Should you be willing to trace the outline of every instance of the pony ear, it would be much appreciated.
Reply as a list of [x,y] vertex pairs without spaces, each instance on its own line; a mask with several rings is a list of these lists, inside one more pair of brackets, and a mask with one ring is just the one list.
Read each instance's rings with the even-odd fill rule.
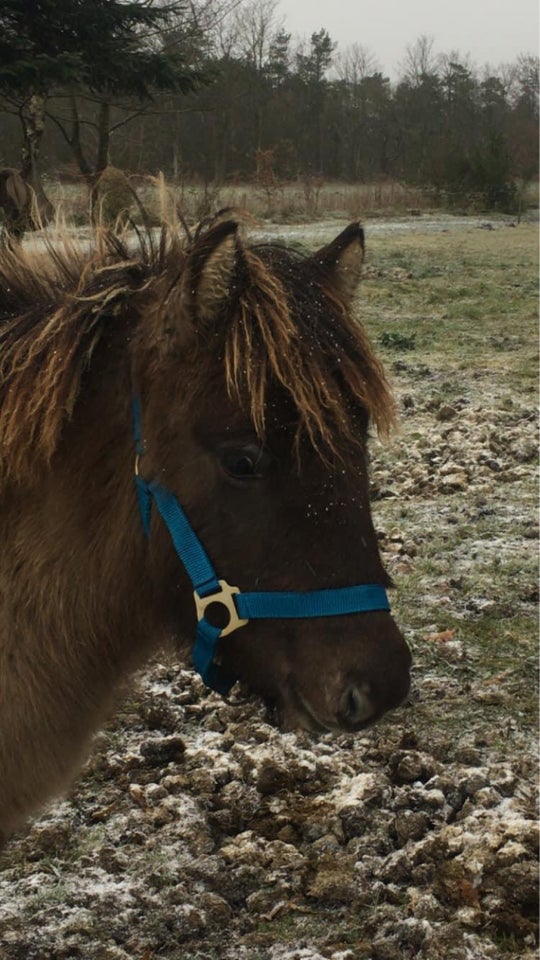
[[359,222],[354,222],[347,227],[337,238],[314,254],[310,260],[316,265],[317,272],[322,275],[326,283],[330,284],[345,300],[352,300],[356,292],[360,278],[365,249],[364,238],[364,232]]
[[213,227],[196,240],[188,258],[185,281],[187,295],[195,321],[207,324],[216,318],[224,302],[230,294],[237,269],[239,254],[238,223],[229,220]]

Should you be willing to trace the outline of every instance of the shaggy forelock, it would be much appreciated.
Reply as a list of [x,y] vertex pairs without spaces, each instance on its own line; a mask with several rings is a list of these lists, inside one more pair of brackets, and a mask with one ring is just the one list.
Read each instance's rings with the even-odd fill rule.
[[225,351],[227,378],[231,389],[248,403],[253,423],[261,436],[265,433],[268,399],[277,384],[290,399],[297,413],[296,447],[304,435],[322,456],[333,455],[342,460],[344,449],[358,440],[356,411],[361,407],[383,435],[390,429],[394,416],[394,406],[384,373],[361,326],[352,316],[345,302],[318,277],[312,261],[277,246],[265,245],[245,252],[249,280],[239,297],[238,307],[225,327]]
[[[110,233],[97,231],[85,249],[65,235],[39,253],[18,245],[0,248],[0,443],[3,476],[20,476],[30,467],[32,458],[49,460],[57,447],[64,420],[71,415],[80,392],[82,373],[91,366],[93,354],[107,324],[114,323],[117,316],[130,317],[130,310],[142,336],[157,336],[155,323],[144,331],[145,313],[131,308],[141,295],[151,304],[153,294],[181,283],[182,268],[191,253],[175,232],[164,226],[157,241],[146,235],[139,236],[137,249]],[[382,368],[362,328],[335,291],[318,277],[314,263],[276,245],[242,247],[242,262],[236,289],[229,301],[223,331],[222,356],[228,390],[248,409],[256,431],[264,438],[269,400],[276,390],[283,392],[296,412],[295,446],[305,437],[322,456],[338,455],[357,438],[354,412],[360,406],[383,433],[390,427],[395,410]]]

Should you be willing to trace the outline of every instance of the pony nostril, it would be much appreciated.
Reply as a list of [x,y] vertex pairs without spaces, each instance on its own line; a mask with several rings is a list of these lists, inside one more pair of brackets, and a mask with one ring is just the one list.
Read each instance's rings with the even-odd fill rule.
[[364,681],[363,682],[352,684],[347,687],[341,699],[340,707],[338,715],[341,722],[347,725],[357,725],[365,722],[373,716],[374,708],[371,696],[371,690],[370,685]]

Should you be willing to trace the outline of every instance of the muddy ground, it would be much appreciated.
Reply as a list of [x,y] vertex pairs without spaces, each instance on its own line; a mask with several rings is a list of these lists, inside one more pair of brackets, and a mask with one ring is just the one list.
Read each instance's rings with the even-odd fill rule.
[[205,691],[194,674],[173,662],[155,661],[96,740],[92,756],[68,797],[50,807],[12,841],[0,858],[0,960],[322,960],[524,960],[536,956],[537,915],[536,732],[536,429],[535,425],[536,237],[533,227],[498,221],[482,231],[476,222],[446,234],[420,234],[415,220],[415,237],[390,235],[372,243],[359,309],[391,372],[401,412],[401,429],[388,444],[372,443],[373,511],[386,563],[396,584],[391,601],[414,654],[413,690],[406,705],[359,737],[279,733],[259,705],[237,692],[229,703]]

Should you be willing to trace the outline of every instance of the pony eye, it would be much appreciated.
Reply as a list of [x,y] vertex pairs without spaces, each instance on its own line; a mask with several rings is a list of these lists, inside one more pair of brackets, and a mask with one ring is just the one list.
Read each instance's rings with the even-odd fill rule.
[[256,464],[252,458],[252,457],[247,454],[241,454],[227,459],[226,466],[227,471],[233,478],[242,479],[254,476],[256,475]]
[[221,457],[222,465],[227,475],[234,480],[243,481],[248,481],[254,479],[261,479],[265,474],[268,464],[269,458],[267,454],[257,446],[253,445],[248,447],[237,449],[227,449],[221,452]]

